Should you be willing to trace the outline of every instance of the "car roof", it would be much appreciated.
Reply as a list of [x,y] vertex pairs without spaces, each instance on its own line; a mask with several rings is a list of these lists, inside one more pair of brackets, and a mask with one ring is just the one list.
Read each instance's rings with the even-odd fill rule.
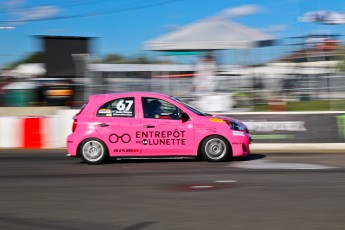
[[150,97],[154,97],[158,96],[159,97],[163,97],[168,98],[172,96],[166,94],[154,92],[143,92],[137,91],[139,92],[123,92],[117,93],[99,94],[91,95],[89,99],[91,100],[101,98],[118,97],[130,97],[141,96]]

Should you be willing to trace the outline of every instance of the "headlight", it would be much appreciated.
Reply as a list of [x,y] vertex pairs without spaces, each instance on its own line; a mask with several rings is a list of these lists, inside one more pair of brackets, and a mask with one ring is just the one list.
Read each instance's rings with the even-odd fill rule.
[[230,128],[230,129],[240,131],[245,131],[246,129],[246,127],[240,123],[239,123],[235,121],[231,121]]

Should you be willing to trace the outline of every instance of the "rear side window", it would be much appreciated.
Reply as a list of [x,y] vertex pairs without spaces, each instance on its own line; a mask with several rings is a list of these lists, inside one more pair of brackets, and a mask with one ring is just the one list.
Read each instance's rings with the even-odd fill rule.
[[122,98],[113,100],[108,102],[104,104],[99,108],[97,112],[97,116],[102,117],[134,117],[134,99],[133,97],[130,97],[126,98]]

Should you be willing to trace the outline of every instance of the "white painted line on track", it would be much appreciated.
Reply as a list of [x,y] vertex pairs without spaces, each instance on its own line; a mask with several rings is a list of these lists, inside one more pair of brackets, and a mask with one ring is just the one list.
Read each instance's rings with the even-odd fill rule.
[[217,180],[213,182],[217,183],[236,183],[239,181],[233,180]]
[[249,169],[287,169],[308,170],[312,170],[329,169],[336,168],[334,167],[327,166],[315,164],[294,163],[282,163],[266,160],[254,160],[252,161],[238,162],[230,164],[226,167],[231,167]]
[[195,189],[201,189],[208,188],[212,188],[215,186],[190,186],[190,188]]

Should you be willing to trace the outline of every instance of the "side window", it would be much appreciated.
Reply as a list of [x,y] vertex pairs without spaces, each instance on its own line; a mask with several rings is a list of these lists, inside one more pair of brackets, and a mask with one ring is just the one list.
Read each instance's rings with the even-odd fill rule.
[[122,98],[110,101],[106,103],[99,108],[97,112],[97,116],[104,117],[134,117],[134,99],[135,98],[132,97],[128,98]]
[[149,98],[143,97],[142,100],[143,110],[144,114],[144,118],[163,119],[168,119],[179,120],[181,111],[179,108],[168,102],[160,99],[154,98]]

